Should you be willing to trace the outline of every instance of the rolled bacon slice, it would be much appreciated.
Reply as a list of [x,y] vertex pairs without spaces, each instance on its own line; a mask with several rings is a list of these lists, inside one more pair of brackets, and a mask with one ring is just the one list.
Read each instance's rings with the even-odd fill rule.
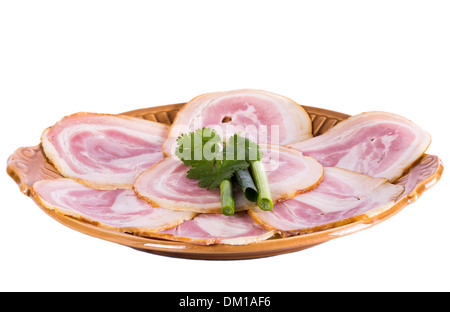
[[178,112],[169,132],[168,139],[164,142],[163,149],[165,155],[173,155],[177,138],[181,135],[205,127],[214,129],[225,139],[234,134],[239,132],[253,141],[259,143],[285,144],[297,142],[312,137],[312,131],[311,120],[307,112],[297,103],[283,96],[260,90],[244,89],[224,92],[207,93],[194,98],[190,101]]
[[53,126],[45,130],[41,138],[43,150],[49,160],[64,177],[72,178],[84,184],[94,188],[106,190],[121,188],[131,188],[136,177],[143,171],[162,159],[163,159],[162,146],[169,129],[167,125],[126,116],[88,113],[78,113],[64,118]]
[[71,179],[62,178],[53,180],[44,180],[34,183],[33,188],[36,198],[45,208],[53,210],[61,214],[69,216],[106,228],[123,232],[129,232],[140,235],[146,235],[173,227],[181,223],[185,220],[192,219],[196,213],[175,211],[162,208],[155,208],[145,201],[138,198],[133,190],[122,189],[114,190],[98,190],[90,188]]
[[185,221],[176,227],[153,234],[153,236],[170,240],[180,241],[204,245],[218,244],[241,245],[252,243],[268,239],[274,235],[276,231],[267,230],[263,227],[259,225],[245,212],[239,212],[231,216],[226,216],[222,214],[199,214],[194,219]]
[[[203,213],[221,213],[220,193],[219,189],[210,190],[198,187],[198,180],[186,178],[189,168],[175,156],[170,156],[142,173],[136,180],[134,187],[137,194],[154,205],[170,209]],[[267,175],[272,198],[275,203],[292,197],[299,193],[309,191],[319,184],[323,176],[323,166],[312,157],[303,156],[301,152],[283,146],[259,144],[264,155],[262,159]],[[256,204],[247,200],[240,189],[235,189],[235,211],[247,210]]]
[[306,155],[312,156],[318,160],[326,167],[337,167],[346,169],[376,177],[383,177],[393,182],[425,152],[431,142],[431,138],[429,134],[412,122],[401,116],[385,112],[366,112],[349,118],[341,122],[323,134],[307,140],[287,145],[291,147],[300,150]]
[[404,191],[404,186],[391,184],[385,178],[376,178],[343,169],[332,167],[326,167],[324,177],[320,185],[310,192],[298,195],[286,201],[276,204],[270,212],[252,208],[248,212],[256,222],[262,225],[267,229],[280,231],[284,236],[311,232],[349,223],[356,217],[363,215],[370,218],[390,208]]

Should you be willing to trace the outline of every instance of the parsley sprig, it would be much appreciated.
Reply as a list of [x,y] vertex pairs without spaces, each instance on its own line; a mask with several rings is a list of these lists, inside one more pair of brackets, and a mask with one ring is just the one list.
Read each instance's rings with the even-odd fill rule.
[[[258,205],[261,209],[268,210],[272,209],[273,205],[266,175],[261,161],[262,153],[258,145],[254,142],[237,134],[233,135],[224,143],[221,138],[213,129],[207,128],[202,128],[190,133],[181,135],[177,140],[178,145],[175,152],[176,156],[182,160],[185,165],[191,167],[187,173],[187,178],[199,180],[198,185],[203,188],[212,189],[220,187],[221,193],[222,213],[229,215],[234,214],[234,204],[232,180],[237,180],[247,199],[253,201],[257,201]],[[249,168],[253,171],[253,179],[249,171]],[[255,187],[254,178],[256,183]]]

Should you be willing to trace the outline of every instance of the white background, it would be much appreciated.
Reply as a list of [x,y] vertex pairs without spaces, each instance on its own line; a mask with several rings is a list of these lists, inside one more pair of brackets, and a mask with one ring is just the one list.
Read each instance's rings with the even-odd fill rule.
[[[184,102],[202,93],[243,88],[257,88],[285,95],[302,104],[354,114],[371,110],[382,110],[403,115],[426,129],[434,137],[428,153],[438,155],[445,163],[449,161],[450,49],[450,5],[448,1],[123,1],[91,1],[2,1],[0,7],[0,50],[1,158],[5,166],[8,156],[18,147],[36,145],[43,130],[64,116],[81,111],[116,113],[145,107]],[[369,229],[302,251],[263,259],[234,261],[207,261],[177,259],[150,254],[88,236],[70,229],[51,219],[21,192],[5,171],[1,176],[0,243],[0,291],[355,291],[450,291],[449,179],[446,170],[440,181],[417,201],[386,221]]]

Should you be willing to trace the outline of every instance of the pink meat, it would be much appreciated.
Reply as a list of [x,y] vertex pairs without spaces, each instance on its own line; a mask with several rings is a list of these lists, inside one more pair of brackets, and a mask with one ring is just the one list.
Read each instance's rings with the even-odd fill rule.
[[249,210],[249,214],[259,223],[263,225],[268,229],[278,230],[287,235],[305,232],[316,227],[331,226],[337,223],[341,224],[347,219],[364,214],[370,217],[384,211],[392,206],[404,189],[401,185],[393,185],[383,178],[376,178],[343,169],[332,167],[326,167],[324,177],[320,185],[310,192],[298,195],[286,201],[276,204],[272,211],[264,211],[256,209]]
[[52,127],[48,128],[42,135],[42,144],[45,154],[63,176],[75,179],[89,186],[100,189],[130,188],[138,174],[147,169],[157,162],[163,159],[162,144],[168,132],[168,126],[158,123],[125,116],[84,113],[79,113],[64,118]]
[[246,89],[223,92],[208,93],[197,97],[187,103],[178,113],[170,130],[168,137],[163,146],[164,154],[173,156],[176,145],[176,140],[181,134],[205,127],[213,128],[220,133],[222,137],[226,138],[238,132],[256,142],[260,143],[285,144],[292,143],[312,137],[310,117],[302,107],[293,101],[285,97],[265,91]]
[[193,218],[195,214],[187,212],[181,212],[160,208],[155,208],[145,201],[139,199],[133,191],[124,189],[112,190],[97,190],[83,185],[71,179],[62,178],[54,180],[43,180],[35,183],[33,187],[37,200],[45,207],[63,214],[96,224],[106,228],[142,234],[146,234],[166,229],[177,225],[187,219]]
[[172,240],[191,242],[191,243],[208,245],[213,244],[222,244],[241,245],[263,240],[270,238],[274,233],[274,231],[270,231],[257,224],[246,212],[240,212],[230,216],[225,216],[221,214],[200,214],[193,219],[185,221],[176,227],[158,233],[159,237]]
[[306,155],[310,155],[318,160],[326,167],[332,166],[346,169],[376,177],[384,177],[393,182],[424,153],[431,141],[430,135],[410,121],[400,116],[383,112],[369,112],[353,116],[337,125],[321,135],[307,140],[288,145],[301,151]]
[[[187,172],[190,168],[175,156],[170,156],[143,172],[135,181],[134,188],[138,195],[155,205],[170,209],[203,213],[221,213],[220,189],[209,190],[198,186],[198,180],[187,179]],[[323,166],[311,157],[303,156],[301,152],[283,146],[260,144],[261,149],[264,154],[262,161],[265,167],[272,197],[275,202],[293,197],[300,192],[308,191],[316,186],[323,177]],[[247,200],[240,189],[236,187],[235,194],[235,202],[236,212],[248,209],[256,204]]]

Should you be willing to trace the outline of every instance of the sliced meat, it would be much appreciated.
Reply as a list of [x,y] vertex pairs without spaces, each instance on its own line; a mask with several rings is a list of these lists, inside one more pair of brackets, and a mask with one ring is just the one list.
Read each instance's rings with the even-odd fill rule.
[[353,217],[364,215],[370,218],[390,208],[404,191],[404,187],[389,183],[387,179],[381,178],[375,178],[343,169],[330,167],[326,167],[324,177],[320,185],[310,192],[298,195],[284,202],[274,205],[273,211],[263,211],[259,209],[250,209],[249,213],[258,223],[271,230],[278,230],[287,235],[311,232],[351,222]]
[[64,118],[53,126],[45,130],[41,138],[42,145],[45,155],[49,160],[64,177],[72,178],[91,187],[104,190],[120,188],[131,188],[136,177],[143,171],[162,159],[163,159],[162,144],[165,139],[169,129],[167,125],[126,116],[86,113],[78,113]]
[[[176,210],[191,211],[201,213],[221,213],[220,193],[219,189],[210,190],[198,187],[198,180],[187,179],[187,171],[191,168],[186,166],[176,156],[166,157],[166,158],[141,174],[136,180],[134,187],[137,194],[154,205]],[[308,191],[318,185],[323,175],[323,166],[313,158],[303,156],[301,152],[283,146],[259,144],[264,155],[262,159],[267,174],[273,202],[285,200],[294,196],[299,193]],[[235,193],[235,210],[240,211],[248,209],[256,204],[247,200],[240,189],[236,188]]]
[[431,142],[431,138],[429,134],[412,122],[400,116],[384,112],[368,112],[353,116],[337,125],[321,135],[304,141],[288,145],[301,151],[306,155],[313,156],[326,167],[337,167],[346,169],[376,177],[383,177],[393,182],[424,153]]
[[264,240],[268,239],[274,235],[274,231],[267,230],[263,227],[257,224],[246,212],[240,212],[230,216],[226,216],[222,214],[200,214],[193,219],[185,221],[176,227],[162,231],[153,235],[154,236],[166,239],[204,245],[219,244],[242,245]]
[[225,92],[208,93],[197,97],[189,102],[178,112],[163,148],[165,155],[173,155],[177,139],[181,134],[190,132],[205,127],[216,129],[222,138],[226,138],[238,132],[256,142],[260,143],[285,144],[297,142],[312,137],[311,119],[306,111],[297,103],[283,96],[259,90],[245,89]]
[[61,214],[73,217],[106,228],[124,232],[129,232],[141,235],[145,235],[173,227],[188,219],[192,219],[195,215],[195,213],[174,211],[162,208],[155,208],[145,201],[138,198],[132,190],[121,189],[115,190],[96,190],[83,185],[71,179],[61,178],[53,180],[44,180],[36,182],[33,186],[33,190],[36,198],[44,207],[55,211]]

